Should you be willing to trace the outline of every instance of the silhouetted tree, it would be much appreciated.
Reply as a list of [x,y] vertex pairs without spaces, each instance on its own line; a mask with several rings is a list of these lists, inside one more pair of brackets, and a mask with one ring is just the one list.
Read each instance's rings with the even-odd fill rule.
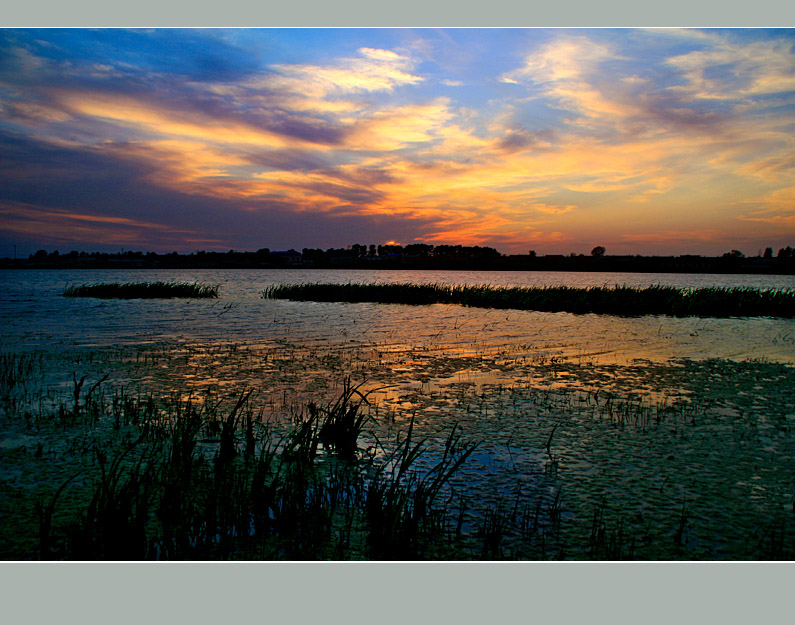
[[404,253],[412,256],[420,256],[425,257],[430,256],[434,249],[434,245],[424,244],[410,244],[404,247]]
[[591,255],[594,257],[600,257],[604,256],[606,252],[606,248],[602,246],[595,246],[591,251]]
[[304,260],[311,261],[317,263],[322,262],[326,256],[325,252],[321,249],[303,248],[302,251],[302,259]]
[[403,247],[399,245],[379,245],[377,249],[379,256],[400,255],[404,254],[403,253]]
[[772,258],[773,256],[773,251],[772,247],[766,247],[764,253],[763,258],[768,259]]

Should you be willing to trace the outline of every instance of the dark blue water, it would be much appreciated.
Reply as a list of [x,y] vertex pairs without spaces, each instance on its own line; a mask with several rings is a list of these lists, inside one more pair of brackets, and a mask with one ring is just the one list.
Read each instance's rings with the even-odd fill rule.
[[[331,270],[78,270],[0,271],[4,294],[0,306],[3,351],[140,344],[165,341],[186,344],[220,342],[269,344],[290,341],[306,344],[389,344],[451,350],[459,354],[494,351],[543,353],[548,356],[589,358],[604,362],[628,362],[638,358],[663,361],[673,358],[700,358],[765,359],[777,362],[795,362],[795,319],[680,319],[658,316],[632,318],[523,311],[500,311],[440,305],[418,307],[397,305],[318,303],[262,300],[262,289],[276,283],[325,282],[419,282],[452,284],[608,286],[615,285],[642,286],[659,284],[686,287],[719,286],[724,287],[795,288],[795,276],[541,272],[397,271]],[[89,298],[61,298],[65,285],[105,282],[153,281],[157,279],[220,284],[219,300],[100,300]]]

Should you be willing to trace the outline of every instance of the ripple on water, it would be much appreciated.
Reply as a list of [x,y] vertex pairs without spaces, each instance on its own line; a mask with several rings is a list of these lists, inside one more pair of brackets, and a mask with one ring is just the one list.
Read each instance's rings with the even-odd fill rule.
[[[289,278],[259,273],[235,283],[230,273],[220,302],[95,304],[56,298],[58,276],[45,277],[33,293],[14,297],[3,303],[4,352],[40,350],[44,355],[41,370],[27,386],[13,391],[19,402],[14,411],[53,409],[73,392],[75,376],[87,375],[86,388],[110,372],[100,389],[109,396],[120,387],[167,397],[177,391],[185,401],[230,401],[243,390],[253,390],[252,401],[267,422],[289,424],[309,401],[330,402],[339,394],[344,377],[352,376],[368,399],[373,432],[388,445],[414,416],[417,440],[426,439],[426,468],[437,458],[453,425],[464,439],[482,443],[450,484],[467,503],[466,523],[477,529],[490,509],[527,511],[529,522],[550,541],[557,522],[569,537],[558,553],[586,557],[596,517],[608,533],[634,543],[636,557],[758,558],[770,527],[792,520],[795,432],[794,321],[755,319],[704,320],[655,317],[623,319],[602,316],[493,311],[436,305],[428,307],[266,302],[256,297],[263,280]],[[3,469],[20,480],[34,453],[22,420],[0,437]],[[512,554],[538,557],[538,531],[505,537]],[[57,451],[59,442],[54,435],[45,442]]]

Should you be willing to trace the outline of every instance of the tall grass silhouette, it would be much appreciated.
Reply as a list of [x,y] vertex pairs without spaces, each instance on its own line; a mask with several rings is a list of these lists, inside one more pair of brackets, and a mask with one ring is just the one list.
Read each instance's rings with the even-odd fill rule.
[[786,289],[724,288],[702,288],[684,289],[666,286],[634,287],[590,287],[584,288],[560,286],[532,287],[466,286],[403,283],[395,284],[374,284],[360,283],[338,284],[303,283],[271,286],[263,291],[262,296],[267,299],[289,299],[303,301],[348,302],[367,302],[424,305],[442,303],[484,308],[529,310],[547,312],[594,313],[622,316],[665,315],[679,317],[693,316],[706,317],[741,317],[750,316],[795,317],[795,290]]
[[157,281],[159,282],[125,283],[104,283],[66,287],[61,295],[68,297],[89,297],[105,299],[144,299],[167,298],[217,298],[219,286],[215,285],[204,285],[196,283],[186,283]]

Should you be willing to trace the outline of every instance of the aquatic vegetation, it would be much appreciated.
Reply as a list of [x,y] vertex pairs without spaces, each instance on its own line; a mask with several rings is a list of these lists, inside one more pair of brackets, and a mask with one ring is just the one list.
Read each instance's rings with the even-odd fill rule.
[[[0,559],[335,559],[694,560],[791,559],[795,553],[795,498],[792,485],[795,390],[792,319],[724,319],[554,315],[457,306],[381,306],[250,300],[271,282],[265,273],[257,281],[229,282],[231,310],[221,305],[140,306],[91,304],[91,315],[66,324],[61,311],[75,307],[66,300],[28,307],[48,315],[9,317],[9,337],[0,356],[0,497],[3,502]],[[97,282],[137,280],[141,273],[94,273]],[[41,299],[60,292],[61,278],[49,277]],[[199,274],[160,274],[151,279],[193,281]],[[30,288],[18,288],[11,296],[27,307]],[[529,284],[518,276],[502,277],[506,284]],[[497,290],[482,287],[484,303]],[[730,284],[766,284],[745,278]],[[398,303],[408,298],[392,285]]]
[[415,559],[428,556],[428,551],[433,545],[435,536],[444,536],[447,512],[445,508],[437,509],[436,504],[442,489],[477,447],[477,443],[461,444],[453,427],[446,441],[442,458],[423,475],[414,469],[415,462],[423,452],[424,441],[415,442],[413,438],[414,420],[412,416],[404,441],[400,441],[385,463],[377,468],[374,478],[368,485],[365,504],[369,532],[367,538],[370,554],[377,559]]
[[262,297],[266,299],[283,299],[332,302],[367,302],[424,305],[431,304],[457,304],[471,307],[528,310],[548,312],[592,313],[625,316],[654,315],[713,317],[766,316],[775,317],[795,317],[795,290],[785,289],[723,288],[703,288],[683,289],[665,286],[637,287],[596,287],[580,288],[560,286],[533,287],[459,286],[402,283],[398,284],[349,283],[345,284],[303,283],[271,286],[263,291]]
[[105,299],[145,299],[168,298],[217,298],[219,286],[215,285],[205,285],[197,283],[165,282],[159,280],[158,282],[124,283],[104,283],[76,286],[67,286],[61,294],[66,297],[91,297]]
[[[72,463],[87,455],[92,461],[34,503],[38,527],[38,550],[23,557],[72,560],[241,559],[411,558],[445,541],[446,509],[435,504],[453,473],[461,466],[475,445],[463,444],[451,432],[443,458],[429,472],[414,465],[424,454],[423,442],[414,443],[410,434],[379,460],[359,451],[355,441],[365,420],[356,414],[367,396],[346,379],[341,396],[326,408],[310,410],[306,419],[280,438],[258,419],[250,405],[251,391],[239,394],[227,414],[219,413],[220,404],[199,403],[191,399],[138,399],[119,391],[102,407],[109,429],[103,437],[87,439],[71,458]],[[85,377],[75,383],[74,397],[79,398]]]
[[[8,559],[455,559],[645,559],[791,559],[795,551],[791,458],[795,389],[792,366],[761,362],[683,361],[671,364],[597,365],[566,362],[506,360],[502,357],[426,355],[414,372],[431,378],[420,386],[392,369],[419,356],[409,352],[386,367],[372,365],[366,385],[350,382],[351,360],[343,368],[323,372],[309,365],[323,352],[294,346],[156,345],[145,348],[40,352],[27,359],[7,358],[15,383],[0,415],[5,429],[0,443],[0,497],[9,502],[0,539],[0,557]],[[239,375],[259,365],[253,378]]]

